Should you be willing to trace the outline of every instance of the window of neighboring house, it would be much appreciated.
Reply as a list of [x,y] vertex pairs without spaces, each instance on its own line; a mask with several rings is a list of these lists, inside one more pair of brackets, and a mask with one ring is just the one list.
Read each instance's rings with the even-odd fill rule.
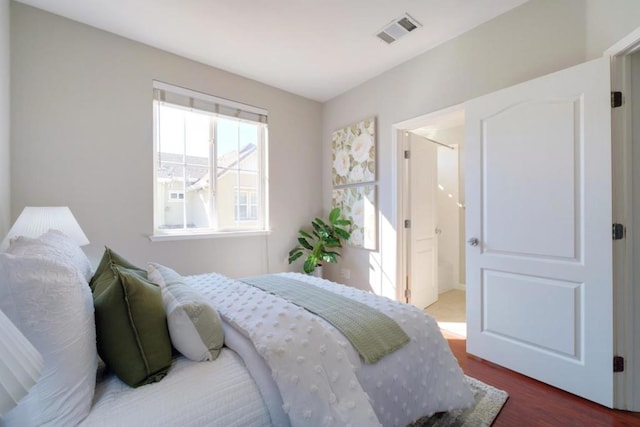
[[235,205],[236,213],[236,219],[240,221],[253,221],[257,219],[258,215],[257,194],[255,191],[250,190],[248,191],[238,191],[236,194],[236,201]]
[[265,110],[159,82],[154,81],[154,231],[154,236],[171,235],[194,235],[244,231],[267,231],[266,163],[267,143],[267,114]]
[[170,191],[169,194],[169,201],[180,201],[184,200],[184,192],[182,191]]

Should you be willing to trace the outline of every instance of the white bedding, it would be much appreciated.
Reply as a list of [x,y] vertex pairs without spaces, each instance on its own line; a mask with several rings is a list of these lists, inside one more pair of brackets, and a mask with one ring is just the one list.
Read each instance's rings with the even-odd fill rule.
[[237,354],[224,347],[216,361],[195,362],[182,357],[176,358],[168,374],[162,381],[137,388],[131,388],[112,375],[97,384],[92,410],[80,426],[132,426],[136,427],[151,426],[198,426],[243,427],[247,426],[266,427],[271,425],[271,420],[255,383]]
[[[250,340],[258,354],[264,359],[284,403],[284,407],[292,426],[332,426],[336,425],[369,426],[405,426],[418,418],[438,412],[469,406],[473,401],[471,392],[464,380],[463,374],[433,319],[419,309],[349,287],[295,273],[282,273],[288,276],[348,297],[374,307],[395,320],[411,338],[410,343],[372,365],[363,364],[355,351],[345,338],[329,323],[282,299],[240,282],[214,273],[187,277],[187,282],[205,294],[221,315],[225,323]],[[265,382],[265,363],[254,364],[245,359],[248,369],[260,372],[261,382]],[[280,416],[270,408],[273,420]],[[263,383],[260,387],[263,394],[267,393]]]
[[185,277],[186,283],[199,290],[221,314],[225,331],[225,345],[218,359],[210,362],[193,362],[182,357],[176,358],[167,376],[160,382],[132,389],[112,375],[97,384],[92,411],[81,426],[271,426],[404,426],[424,416],[470,405],[474,401],[462,373],[435,321],[419,309],[349,287],[305,275],[286,273],[282,274],[348,297],[377,309],[395,320],[412,339],[408,344],[371,365],[365,364],[341,333],[324,320],[282,299],[251,286],[215,273]]

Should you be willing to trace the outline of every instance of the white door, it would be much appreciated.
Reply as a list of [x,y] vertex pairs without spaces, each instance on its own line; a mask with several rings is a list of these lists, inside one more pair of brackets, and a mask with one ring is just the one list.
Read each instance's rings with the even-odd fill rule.
[[467,144],[466,211],[467,249],[467,352],[610,407],[613,402],[612,267],[610,75],[608,59],[602,58],[470,101],[466,106]]
[[414,134],[410,134],[408,143],[410,152],[409,165],[409,206],[411,225],[409,231],[409,277],[410,303],[422,309],[436,302],[438,298],[437,272],[438,262],[438,240],[436,232],[437,222],[437,201],[436,197],[437,175],[437,149],[435,145]]

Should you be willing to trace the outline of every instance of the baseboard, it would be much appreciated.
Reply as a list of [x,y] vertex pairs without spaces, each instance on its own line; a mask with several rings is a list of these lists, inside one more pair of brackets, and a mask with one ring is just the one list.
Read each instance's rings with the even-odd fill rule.
[[459,290],[466,291],[466,284],[462,283],[457,285],[454,287],[454,289]]

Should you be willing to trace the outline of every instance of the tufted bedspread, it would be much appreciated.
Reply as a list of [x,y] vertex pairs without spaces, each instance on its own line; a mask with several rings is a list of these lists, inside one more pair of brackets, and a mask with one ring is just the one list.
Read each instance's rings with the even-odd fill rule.
[[205,295],[223,318],[227,335],[226,344],[240,355],[257,384],[275,426],[311,426],[405,426],[421,417],[471,405],[473,401],[472,393],[464,381],[463,374],[433,319],[417,308],[353,288],[298,273],[280,274],[332,291],[373,307],[395,320],[412,339],[408,344],[373,364],[364,364],[344,336],[326,321],[283,299],[241,282],[213,273],[185,277],[186,281]]

